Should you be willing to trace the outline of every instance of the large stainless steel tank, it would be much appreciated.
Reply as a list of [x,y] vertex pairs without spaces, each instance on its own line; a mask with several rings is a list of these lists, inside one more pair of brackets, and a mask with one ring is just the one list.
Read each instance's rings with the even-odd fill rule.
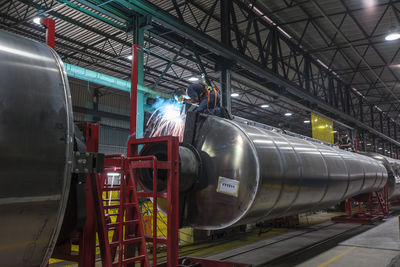
[[369,157],[341,150],[319,143],[292,136],[273,130],[269,130],[232,121],[212,116],[199,116],[192,144],[197,150],[201,157],[202,172],[198,182],[187,196],[184,218],[185,224],[201,229],[220,229],[235,225],[250,223],[325,208],[352,196],[381,189],[387,183],[387,172],[381,163]]
[[69,190],[71,159],[72,151],[73,123],[69,89],[67,80],[61,60],[53,50],[44,44],[15,35],[0,30],[0,192],[0,252],[1,266],[35,266],[44,265],[50,256],[58,235],[62,222]]

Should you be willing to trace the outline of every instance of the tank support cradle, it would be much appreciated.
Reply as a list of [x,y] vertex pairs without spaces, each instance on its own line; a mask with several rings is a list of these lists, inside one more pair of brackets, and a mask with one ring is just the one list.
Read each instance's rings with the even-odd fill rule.
[[[345,200],[345,208],[346,214],[338,216],[331,218],[332,222],[345,223],[374,224],[377,221],[381,220],[390,214],[389,208],[388,193],[388,186],[386,185],[382,191],[378,191],[369,193],[357,199],[351,198]],[[353,211],[353,204],[357,203],[357,211]],[[368,207],[363,209],[363,202]]]

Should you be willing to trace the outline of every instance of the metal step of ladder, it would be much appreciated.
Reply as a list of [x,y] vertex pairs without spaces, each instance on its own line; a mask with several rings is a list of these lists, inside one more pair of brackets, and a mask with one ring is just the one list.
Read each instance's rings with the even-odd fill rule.
[[383,196],[382,192],[378,191],[375,192],[378,202],[378,203],[381,209],[385,215],[389,214],[388,204],[385,200],[384,196]]
[[[100,205],[101,217],[103,229],[99,233],[99,241],[101,238],[104,245],[102,255],[105,255],[103,262],[103,266],[128,267],[138,266],[137,263],[144,267],[150,266],[149,263],[140,210],[137,194],[136,185],[133,180],[132,171],[125,172],[119,170],[120,178],[118,182],[114,184],[114,180],[109,181],[107,173],[103,173],[98,181],[98,202]],[[112,236],[111,240],[108,238]]]

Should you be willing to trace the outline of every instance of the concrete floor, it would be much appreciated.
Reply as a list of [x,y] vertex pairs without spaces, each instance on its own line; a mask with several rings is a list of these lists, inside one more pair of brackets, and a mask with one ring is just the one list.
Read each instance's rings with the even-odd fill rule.
[[294,266],[303,267],[309,267],[314,266],[321,267],[325,266],[334,267],[356,267],[360,266],[365,267],[372,267],[389,266],[392,261],[400,252],[398,251],[378,249],[349,246],[345,246],[339,245],[334,248],[327,251],[315,257],[300,264]]
[[[283,267],[290,266],[310,267],[314,266],[319,267],[327,266],[332,267],[384,267],[400,267],[400,244],[398,216],[393,216],[375,226],[352,224],[333,223],[329,221],[312,225],[305,225],[293,230],[275,233],[272,229],[269,233],[264,233],[255,240],[246,235],[241,236],[238,240],[232,240],[228,242],[231,249],[226,249],[226,242],[219,245],[215,241],[195,249],[189,249],[187,255],[241,263],[249,263],[255,266],[266,266]],[[63,261],[49,266],[75,266]],[[185,254],[186,247],[181,249],[181,256]]]
[[[312,246],[318,243],[343,233],[350,231],[350,232],[360,227],[358,224],[336,224],[331,222],[327,222],[315,226],[297,230],[292,232],[244,246],[239,247],[239,248],[214,255],[208,258],[233,262],[253,264],[255,266],[262,266],[267,263],[271,266],[271,261],[275,261],[279,258],[283,258],[289,254],[293,254],[301,248]],[[283,266],[287,264],[286,262]]]
[[358,267],[384,267],[388,266],[393,267],[400,267],[400,245],[398,217],[394,216],[374,225],[368,225],[333,223],[329,221],[309,227],[302,228],[291,232],[263,240],[210,256],[208,258],[233,262],[253,264],[255,266],[271,266],[280,267],[293,266],[308,267],[312,266],[321,267],[327,266],[334,267]]
[[345,241],[341,243],[337,246],[296,266],[303,267],[315,266],[320,267],[326,266],[333,267],[343,267],[347,266],[358,267],[374,267],[399,266],[400,245],[398,216],[387,219],[384,223],[383,223],[367,231]]

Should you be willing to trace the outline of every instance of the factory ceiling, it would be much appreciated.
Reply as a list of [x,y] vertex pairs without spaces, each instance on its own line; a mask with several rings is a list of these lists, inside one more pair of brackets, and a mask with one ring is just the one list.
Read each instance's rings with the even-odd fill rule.
[[[130,47],[134,39],[133,28],[135,15],[140,15],[145,23],[144,56],[145,86],[163,92],[172,93],[178,88],[184,88],[190,83],[189,78],[198,77],[204,70],[215,85],[220,86],[220,68],[229,67],[232,71],[232,92],[236,93],[232,99],[233,114],[276,126],[283,125],[302,133],[308,133],[311,127],[303,122],[313,110],[358,129],[371,137],[379,137],[399,146],[396,140],[400,106],[400,40],[386,41],[385,36],[391,31],[397,31],[400,24],[400,1],[382,0],[288,0],[278,1],[232,0],[154,0],[148,1],[110,0],[9,0],[0,2],[0,28],[43,41],[45,30],[32,21],[38,15],[56,18],[56,50],[65,62],[124,79],[130,79]],[[290,111],[294,116],[283,116]]]

